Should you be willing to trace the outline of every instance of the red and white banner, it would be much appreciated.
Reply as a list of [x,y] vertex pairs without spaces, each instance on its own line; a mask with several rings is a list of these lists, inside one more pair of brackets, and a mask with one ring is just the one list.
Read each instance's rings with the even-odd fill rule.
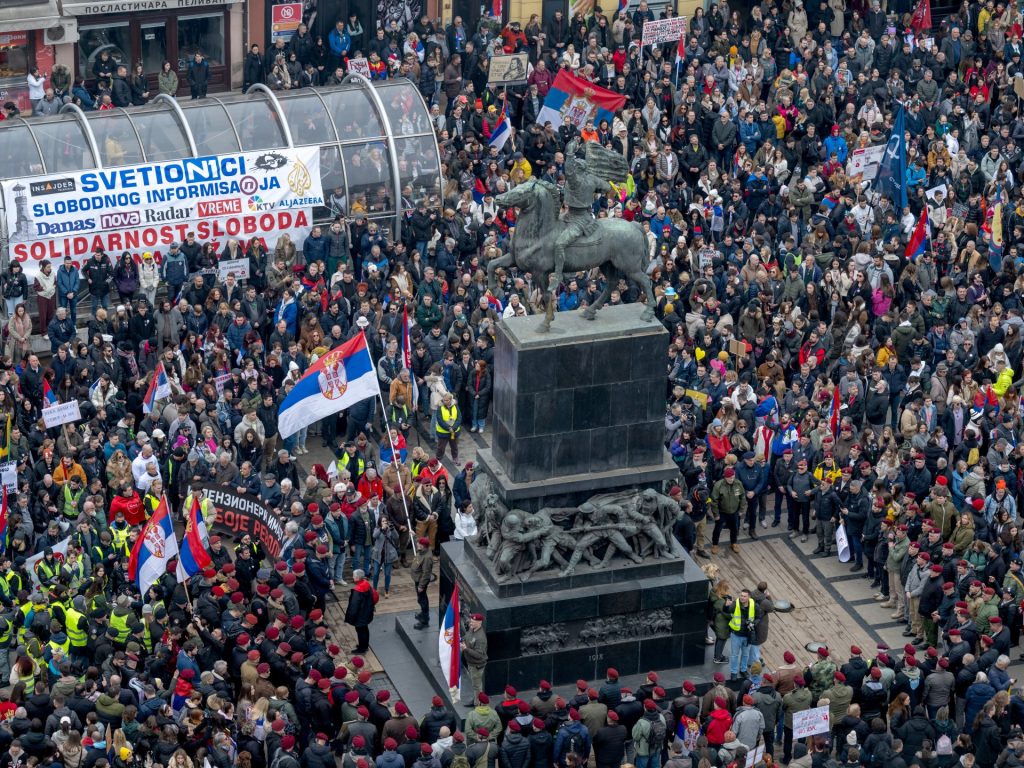
[[295,243],[301,244],[312,229],[312,209],[297,209],[246,214],[113,231],[62,236],[21,243],[11,243],[10,258],[20,261],[30,282],[39,270],[39,264],[45,258],[59,264],[68,254],[80,265],[99,247],[114,259],[126,250],[138,258],[145,251],[151,252],[158,261],[172,242],[184,242],[187,232],[194,232],[199,242],[211,242],[219,253],[230,239],[236,239],[243,243],[255,236],[261,239],[272,252],[282,234],[288,234]]

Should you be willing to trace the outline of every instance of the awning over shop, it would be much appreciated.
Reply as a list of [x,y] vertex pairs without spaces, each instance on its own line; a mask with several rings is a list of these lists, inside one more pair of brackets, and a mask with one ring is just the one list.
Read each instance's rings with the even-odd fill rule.
[[0,34],[45,29],[60,25],[60,12],[56,0],[37,0],[33,2],[24,2],[24,0],[15,0],[14,4],[0,3]]
[[62,6],[65,16],[85,16],[109,14],[126,14],[152,11],[181,10],[203,10],[211,7],[240,2],[240,0],[63,0]]

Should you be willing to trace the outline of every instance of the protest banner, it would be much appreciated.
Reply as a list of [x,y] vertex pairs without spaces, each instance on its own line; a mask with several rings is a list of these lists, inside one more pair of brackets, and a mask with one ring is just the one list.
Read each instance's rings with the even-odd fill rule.
[[9,495],[17,492],[17,462],[11,461],[0,464],[0,482]]
[[216,520],[206,523],[210,527],[231,533],[236,539],[247,533],[261,542],[269,557],[273,559],[278,557],[282,549],[284,540],[284,527],[276,514],[259,498],[243,494],[239,494],[232,488],[214,484],[207,483],[192,487],[201,489],[217,510]]
[[829,706],[817,707],[793,714],[793,739],[798,740],[822,733],[827,733],[830,729]]
[[235,259],[225,260],[218,263],[218,276],[221,282],[225,281],[229,273],[233,273],[237,279],[241,280],[248,279],[250,275],[249,269],[250,263],[248,258]]
[[361,75],[369,80],[371,76],[369,66],[368,59],[361,57],[349,59],[348,66],[348,72],[351,73]]
[[859,176],[865,181],[873,181],[877,174],[887,145],[879,145],[870,147],[855,149],[850,155],[847,165],[847,175],[851,177]]
[[526,84],[529,70],[528,53],[517,53],[513,54],[492,56],[488,70],[488,84],[507,87]]
[[49,428],[60,426],[67,423],[72,423],[81,420],[81,416],[79,404],[78,400],[72,400],[64,403],[60,403],[43,409],[42,414],[45,426]]
[[687,29],[687,17],[679,16],[669,18],[645,22],[643,26],[642,41],[642,46],[655,45],[668,42],[678,42],[681,36],[685,34]]

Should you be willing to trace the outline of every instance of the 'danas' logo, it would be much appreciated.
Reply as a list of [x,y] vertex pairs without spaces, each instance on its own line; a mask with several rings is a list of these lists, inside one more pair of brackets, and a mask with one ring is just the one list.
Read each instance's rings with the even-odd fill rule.
[[310,174],[307,167],[299,160],[295,160],[293,169],[289,173],[287,179],[291,192],[298,197],[302,197],[311,188],[312,184]]

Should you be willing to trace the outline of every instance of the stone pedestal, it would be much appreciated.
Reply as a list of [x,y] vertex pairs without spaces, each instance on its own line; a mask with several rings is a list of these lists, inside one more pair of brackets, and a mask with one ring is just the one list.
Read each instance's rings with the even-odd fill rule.
[[[679,475],[664,446],[667,331],[658,323],[641,320],[642,306],[632,305],[603,309],[594,322],[577,313],[558,314],[550,333],[539,333],[540,317],[504,319],[498,326],[494,360],[493,437],[490,449],[478,450],[474,498],[493,491],[507,510],[551,514],[549,522],[580,534],[586,526],[575,528],[579,505],[599,494],[619,494],[625,499],[645,488],[661,490]],[[633,552],[645,558],[639,564],[607,550],[611,543],[592,543],[592,566],[584,559],[564,578],[555,567],[524,577],[499,578],[485,550],[471,543],[451,542],[442,547],[439,605],[444,606],[458,583],[462,615],[483,612],[490,651],[484,684],[488,692],[500,692],[508,683],[525,690],[544,678],[557,685],[601,677],[608,666],[615,666],[623,677],[648,670],[700,665],[704,662],[708,580],[674,540],[670,552],[654,558],[650,540],[635,526],[623,532]],[[398,633],[425,670],[431,666],[419,637],[399,623]],[[539,543],[530,543],[518,554],[515,570],[530,566],[540,555]],[[665,534],[667,521],[659,519],[656,526]]]
[[678,474],[663,445],[665,402],[665,356],[670,336],[660,323],[643,321],[639,304],[604,308],[595,321],[588,321],[579,313],[559,313],[549,333],[539,333],[540,316],[507,319],[498,326],[495,350],[492,448],[477,452],[481,469],[492,478],[504,503],[533,512],[540,506],[571,506],[600,491],[628,486],[655,487]]
[[498,694],[507,683],[519,688],[533,688],[541,678],[558,685],[572,683],[578,679],[601,679],[607,666],[614,666],[624,677],[654,669],[667,669],[703,664],[705,653],[705,611],[709,584],[697,565],[676,545],[673,558],[648,560],[640,564],[618,564],[601,571],[582,564],[571,577],[561,578],[551,570],[526,581],[498,582],[484,552],[472,545],[452,541],[442,546],[440,591],[444,599],[451,594],[454,584],[458,582],[463,615],[478,611],[485,614],[490,659],[485,674],[485,690]]

